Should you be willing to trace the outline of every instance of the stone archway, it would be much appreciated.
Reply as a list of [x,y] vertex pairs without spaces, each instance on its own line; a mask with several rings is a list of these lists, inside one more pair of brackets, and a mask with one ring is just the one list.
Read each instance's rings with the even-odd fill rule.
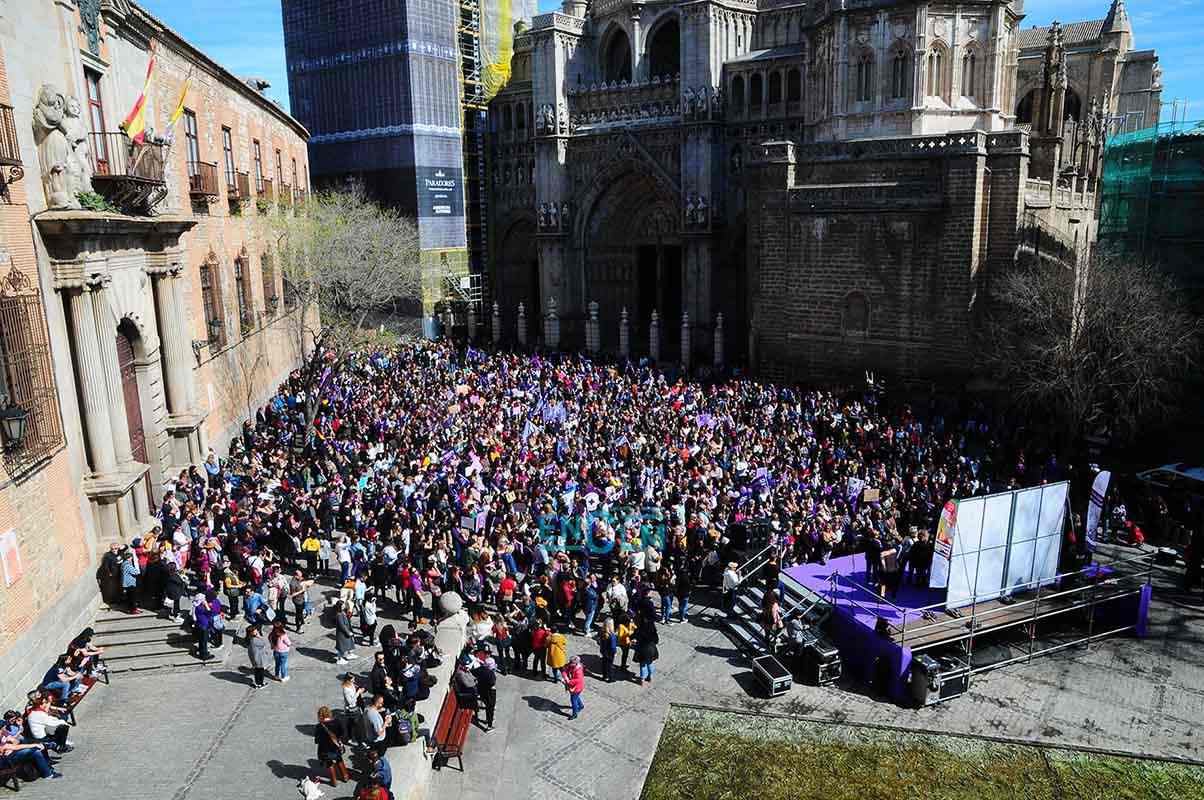
[[538,329],[532,326],[538,318],[541,307],[541,289],[535,220],[524,216],[513,220],[503,230],[496,258],[494,298],[498,303],[502,321],[503,335],[515,336],[518,303],[523,302],[530,332]]
[[630,169],[613,173],[595,187],[577,233],[579,246],[584,258],[585,300],[598,302],[601,338],[604,349],[617,349],[619,321],[622,309],[628,310],[632,355],[648,354],[651,311],[657,310],[660,320],[662,360],[677,359],[683,303],[683,245],[680,235],[678,202],[646,171],[631,165]]

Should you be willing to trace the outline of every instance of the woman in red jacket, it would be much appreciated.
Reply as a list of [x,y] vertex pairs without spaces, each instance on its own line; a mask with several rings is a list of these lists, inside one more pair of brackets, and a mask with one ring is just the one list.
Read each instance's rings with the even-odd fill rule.
[[579,712],[585,707],[581,697],[584,687],[584,669],[579,656],[573,656],[569,662],[562,670],[562,679],[569,693],[571,713],[568,719],[577,719]]

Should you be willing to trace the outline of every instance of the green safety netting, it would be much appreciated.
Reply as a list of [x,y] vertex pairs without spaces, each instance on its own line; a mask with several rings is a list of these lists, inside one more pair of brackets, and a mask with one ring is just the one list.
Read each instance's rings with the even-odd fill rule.
[[1198,281],[1196,268],[1202,255],[1204,208],[1204,122],[1175,121],[1133,132],[1111,136],[1105,143],[1103,172],[1100,193],[1099,237],[1102,242],[1162,263],[1168,271],[1178,274],[1192,284]]

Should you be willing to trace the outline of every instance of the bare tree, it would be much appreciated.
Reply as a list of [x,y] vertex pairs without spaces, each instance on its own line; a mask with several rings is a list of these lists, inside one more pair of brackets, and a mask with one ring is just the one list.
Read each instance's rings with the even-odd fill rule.
[[1070,438],[1106,428],[1121,439],[1133,436],[1144,421],[1171,410],[1182,378],[1196,361],[1201,330],[1199,320],[1187,309],[1171,279],[1155,265],[1121,256],[1103,254],[1076,270],[1038,261],[1024,260],[994,282],[985,353],[996,377],[1018,402],[1036,412],[1052,415]]
[[220,356],[218,375],[226,406],[233,408],[241,407],[248,419],[254,419],[256,400],[270,389],[267,379],[273,374],[270,354],[266,345],[267,330],[260,330],[243,339],[239,346],[230,348]]
[[395,312],[398,302],[419,296],[423,287],[416,220],[367,200],[361,186],[352,186],[346,190],[315,194],[293,215],[266,214],[260,217],[276,252],[286,288],[286,299],[296,306],[290,318],[300,342],[303,358],[310,352],[309,343],[317,344],[319,329],[328,346],[357,340],[369,315],[389,317]]

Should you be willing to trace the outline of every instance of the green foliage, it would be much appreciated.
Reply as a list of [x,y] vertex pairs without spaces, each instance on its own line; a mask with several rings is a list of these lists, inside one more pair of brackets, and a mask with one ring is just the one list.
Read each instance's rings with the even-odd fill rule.
[[256,199],[256,208],[259,215],[267,215],[272,209],[273,204],[270,200],[261,197]]
[[120,209],[106,198],[96,192],[90,191],[77,193],[77,198],[83,209],[90,211],[104,213],[121,213]]
[[1114,800],[1199,800],[1204,799],[1204,769],[1175,763],[1091,754],[1072,750],[997,742],[951,735],[905,732],[805,720],[675,709],[667,722],[642,793],[643,800],[799,800],[804,797],[831,800],[866,800],[870,798],[923,798],[927,800],[1057,800],[1061,798],[1107,798]]

